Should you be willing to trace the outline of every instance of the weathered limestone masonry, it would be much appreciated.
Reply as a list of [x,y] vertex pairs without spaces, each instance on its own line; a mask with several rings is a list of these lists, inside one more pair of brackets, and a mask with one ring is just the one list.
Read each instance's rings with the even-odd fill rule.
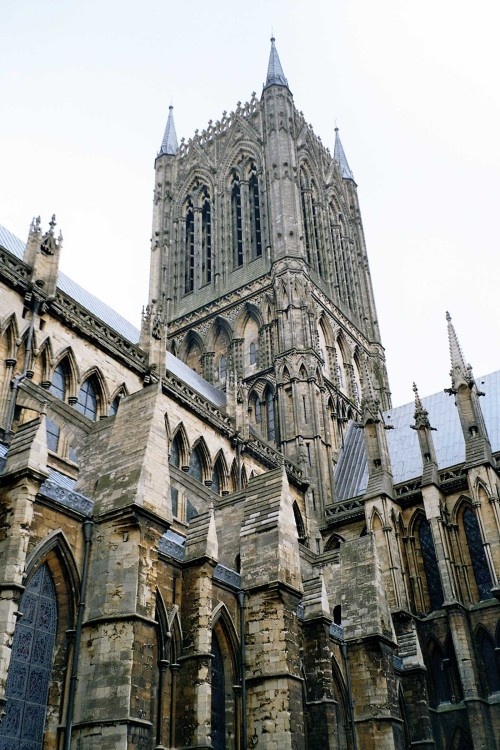
[[34,219],[25,244],[0,226],[0,705],[0,750],[497,750],[500,733],[500,476],[500,373],[475,381],[448,315],[452,381],[448,391],[415,402],[392,410],[354,178],[336,129],[332,156],[296,108],[273,39],[264,90],[187,141],[177,142],[171,107],[155,170],[150,288],[140,331],[58,271],[62,242],[53,217],[45,233]]
[[0,485],[2,489],[2,503],[0,507],[0,567],[2,571],[0,603],[0,631],[2,635],[0,649],[0,707],[5,705],[5,689],[11,653],[10,648],[15,627],[21,593],[24,589],[23,579],[33,518],[33,508],[40,485],[47,477],[47,449],[45,417],[43,413],[40,417],[22,426],[18,431],[11,445],[4,472],[0,478]]
[[299,627],[296,612],[302,589],[299,552],[288,483],[284,471],[278,469],[252,480],[249,484],[245,508],[245,515],[240,534],[243,586],[246,591],[247,667],[247,701],[249,716],[248,733],[249,741],[255,746],[269,750],[304,749],[304,727],[302,715],[302,678],[299,665]]
[[[86,465],[92,467],[95,528],[89,577],[97,583],[89,591],[82,646],[74,728],[73,732],[81,748],[117,748],[145,744],[151,747],[155,731],[152,706],[156,674],[153,652],[157,627],[155,616],[159,539],[171,523],[171,512],[165,501],[168,485],[168,459],[165,451],[164,418],[167,403],[157,382],[123,401],[117,415],[97,443],[98,455],[89,455],[93,445],[87,448]],[[81,486],[85,487],[90,478],[82,472]]]

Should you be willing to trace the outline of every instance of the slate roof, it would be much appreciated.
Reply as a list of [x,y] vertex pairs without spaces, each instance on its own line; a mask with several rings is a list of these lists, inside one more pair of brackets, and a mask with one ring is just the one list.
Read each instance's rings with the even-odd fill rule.
[[[140,331],[110,307],[83,288],[63,273],[59,271],[57,287],[64,293],[76,301],[130,342],[135,344],[139,342]],[[168,352],[166,366],[168,371],[183,381],[191,388],[197,391],[201,396],[220,408],[225,406],[226,398],[224,393],[207,382],[199,375],[173,355]],[[22,261],[26,244],[0,224],[0,245]]]
[[284,74],[275,45],[275,38],[271,37],[271,48],[268,66],[266,82],[264,88],[266,88],[272,85],[288,86],[288,82]]
[[[415,404],[411,402],[384,413],[384,422],[394,428],[386,431],[387,442],[392,466],[394,483],[397,484],[417,478],[422,474],[422,462],[417,433],[413,429]],[[428,412],[431,426],[436,429],[432,433],[439,469],[447,468],[463,463],[465,459],[465,446],[458,413],[453,398],[443,391],[421,399],[423,406]],[[340,501],[359,496],[365,492],[368,480],[368,473],[364,443],[363,431],[352,423],[347,429],[342,450],[335,471],[335,501]],[[500,451],[500,371],[476,379],[477,387],[486,394],[480,401],[493,453]]]

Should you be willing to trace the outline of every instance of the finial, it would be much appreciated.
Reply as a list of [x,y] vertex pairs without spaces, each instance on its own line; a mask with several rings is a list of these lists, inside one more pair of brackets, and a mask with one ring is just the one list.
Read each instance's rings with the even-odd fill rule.
[[173,106],[170,102],[169,108],[169,112],[166,126],[159,154],[160,155],[168,154],[169,155],[176,155],[178,148],[178,144],[174,121],[173,114]]
[[340,138],[339,134],[339,130],[336,125],[334,129],[335,134],[334,159],[339,166],[342,178],[346,179],[350,179],[354,181],[354,177],[347,160]]
[[446,313],[446,319],[448,323],[450,323],[452,319],[451,320],[451,316],[449,312],[447,310]]
[[56,218],[55,214],[53,214],[50,222],[49,223],[50,228],[49,232],[52,237],[54,233],[54,229],[56,225]]

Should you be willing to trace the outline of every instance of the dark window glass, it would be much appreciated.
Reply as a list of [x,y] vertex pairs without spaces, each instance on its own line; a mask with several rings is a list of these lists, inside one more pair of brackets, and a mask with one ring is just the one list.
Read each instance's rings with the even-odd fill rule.
[[203,192],[202,221],[202,283],[207,284],[211,282],[212,278],[212,239],[211,216],[211,205],[208,190],[205,188]]
[[196,448],[192,453],[191,456],[188,474],[196,480],[201,482],[203,477],[202,462],[201,457],[199,452]]
[[220,473],[219,467],[220,466],[216,465],[213,472],[212,477],[212,483],[211,488],[215,493],[220,494],[221,490]]
[[97,416],[97,391],[92,378],[88,378],[82,385],[79,392],[77,402],[75,405],[76,410],[90,419],[95,420]]
[[211,698],[211,724],[212,746],[214,750],[225,750],[226,746],[225,709],[225,681],[223,657],[221,649],[215,633],[212,633],[212,651],[213,657],[212,661]]
[[268,390],[266,393],[266,405],[267,427],[267,436],[269,441],[274,441],[276,437],[275,422],[274,400],[272,391]]
[[262,406],[260,400],[256,396],[255,403],[255,420],[257,424],[260,424],[262,420]]
[[231,206],[232,224],[233,246],[233,266],[236,268],[243,266],[243,239],[242,224],[241,201],[241,191],[239,178],[235,172],[233,174],[231,193]]
[[463,518],[463,524],[468,545],[473,569],[480,600],[491,598],[491,592],[492,582],[482,540],[478,522],[475,514],[469,507],[464,511]]
[[115,397],[115,398],[111,404],[109,410],[109,416],[114,416],[117,412],[120,402],[121,398],[121,394],[120,394]]
[[[180,458],[179,441],[177,437],[172,441],[170,453],[169,463],[174,466],[179,467],[180,463]],[[171,498],[172,512],[175,517],[178,513],[178,490],[171,485]]]
[[257,350],[256,343],[252,341],[249,346],[249,364],[252,365],[256,364],[257,360]]
[[427,519],[423,519],[420,524],[419,529],[419,538],[427,584],[428,592],[432,610],[441,608],[444,599],[442,587],[431,529]]
[[57,424],[47,417],[46,420],[47,446],[50,451],[57,453],[60,434],[60,429]]
[[186,211],[185,222],[185,278],[184,289],[185,293],[193,292],[194,287],[195,248],[194,229],[194,208],[191,200],[189,200]]
[[[259,186],[257,175],[253,172],[249,180],[249,200],[250,228],[251,254],[253,258],[262,256],[262,239],[261,226],[260,209]],[[255,164],[251,167],[255,170]]]
[[219,366],[219,378],[221,381],[225,381],[227,377],[227,361],[225,356],[224,355],[220,357]]
[[59,363],[55,369],[54,372],[51,384],[49,387],[49,392],[56,397],[63,401],[65,400],[67,383],[67,370],[64,363]]
[[481,628],[477,635],[476,639],[482,667],[482,671],[487,683],[488,693],[492,693],[500,691],[500,653],[495,649],[495,645],[493,640],[487,632]]
[[12,643],[12,650],[6,686],[6,700],[3,719],[0,725],[0,750],[42,750],[47,701],[52,669],[54,647],[57,625],[57,609],[54,585],[48,568],[45,564],[35,574],[29,582],[21,598],[19,608],[23,615],[17,622]]

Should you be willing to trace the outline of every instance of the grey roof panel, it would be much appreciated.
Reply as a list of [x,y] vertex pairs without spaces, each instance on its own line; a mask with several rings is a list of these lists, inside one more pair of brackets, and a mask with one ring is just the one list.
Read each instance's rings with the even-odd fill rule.
[[[411,427],[414,422],[414,403],[412,402],[385,412],[384,419],[387,426],[393,426],[386,433],[393,474],[394,483],[398,484],[419,477],[422,472],[422,462],[417,433]],[[435,430],[432,434],[439,468],[440,470],[465,462],[465,446],[458,413],[453,398],[443,391],[422,399],[423,406],[428,411],[430,423]],[[335,472],[335,500],[340,501],[361,495],[365,492],[368,480],[368,473],[362,430],[351,424],[346,431],[344,443]],[[493,453],[500,450],[500,370],[476,380],[479,390],[486,394],[480,401]]]
[[[122,336],[133,343],[138,343],[140,331],[110,307],[76,283],[60,270],[58,276],[58,288],[88,310]],[[19,259],[23,259],[26,244],[1,225],[0,226],[0,244]]]
[[284,74],[275,45],[275,38],[271,37],[271,47],[266,82],[264,88],[273,85],[288,86],[288,82]]
[[226,404],[226,397],[224,392],[210,384],[187,365],[170,353],[167,353],[166,368],[169,372],[177,377],[202,396],[218,407],[223,408]]

